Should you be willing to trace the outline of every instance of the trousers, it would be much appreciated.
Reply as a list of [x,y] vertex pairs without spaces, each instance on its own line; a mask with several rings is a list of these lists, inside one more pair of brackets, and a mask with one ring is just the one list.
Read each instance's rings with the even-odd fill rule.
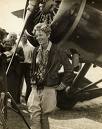
[[28,110],[30,114],[31,124],[31,129],[49,129],[49,124],[48,117],[49,113],[50,113],[56,109],[56,92],[54,88],[50,87],[44,87],[44,89],[39,90],[38,91],[36,87],[32,87],[32,90],[30,95],[28,99]]

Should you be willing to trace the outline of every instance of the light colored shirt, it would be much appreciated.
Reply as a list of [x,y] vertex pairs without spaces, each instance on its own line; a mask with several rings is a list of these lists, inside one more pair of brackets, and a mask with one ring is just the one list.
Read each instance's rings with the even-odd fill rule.
[[51,48],[52,44],[50,41],[46,50],[42,50],[42,49],[41,45],[38,50],[37,59],[36,57],[36,62],[38,66],[38,71],[37,71],[39,78],[43,79],[45,74],[46,68],[48,61],[48,55]]
[[28,41],[27,44],[23,45],[22,46],[24,54],[24,59],[25,57],[24,63],[30,63],[31,65],[32,60],[32,56],[34,48]]

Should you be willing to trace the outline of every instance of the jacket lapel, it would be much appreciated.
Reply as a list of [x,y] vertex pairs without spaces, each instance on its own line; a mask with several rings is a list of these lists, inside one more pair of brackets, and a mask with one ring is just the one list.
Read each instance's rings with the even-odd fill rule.
[[56,56],[55,58],[56,54],[55,55],[57,48],[56,50],[57,46],[54,44],[53,44],[49,53],[49,56],[47,65],[46,72],[49,71],[49,70],[54,64]]
[[36,69],[36,57],[38,52],[38,48],[39,47],[35,48],[33,52],[32,63],[31,70],[32,68],[32,73],[35,73]]

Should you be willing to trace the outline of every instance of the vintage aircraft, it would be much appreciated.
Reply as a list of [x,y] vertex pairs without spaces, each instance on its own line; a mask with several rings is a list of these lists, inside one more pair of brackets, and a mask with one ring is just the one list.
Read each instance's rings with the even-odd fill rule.
[[[60,47],[67,48],[69,49],[71,53],[71,57],[73,58],[73,56],[77,55],[79,60],[79,63],[84,63],[83,67],[76,73],[71,87],[68,91],[68,92],[63,91],[59,91],[57,95],[58,105],[59,108],[64,109],[68,109],[73,107],[77,102],[81,101],[88,100],[98,97],[102,95],[102,88],[99,88],[95,85],[101,82],[102,82],[102,79],[101,79],[94,83],[87,81],[84,77],[87,72],[92,64],[96,66],[102,67],[102,15],[102,5],[101,0],[35,0],[35,7],[33,10],[31,14],[25,21],[24,30],[25,28],[28,34],[28,40],[35,46],[39,45],[38,44],[37,42],[34,38],[34,34],[32,32],[34,27],[38,22],[42,22],[46,19],[49,24],[51,24],[52,32],[50,38],[53,43],[58,43]],[[26,13],[29,0],[27,0],[26,7],[24,13],[24,17]]]

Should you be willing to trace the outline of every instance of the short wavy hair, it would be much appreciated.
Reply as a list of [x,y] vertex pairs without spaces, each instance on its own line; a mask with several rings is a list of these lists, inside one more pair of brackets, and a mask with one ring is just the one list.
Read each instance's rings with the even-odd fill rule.
[[35,25],[33,32],[36,33],[36,31],[42,30],[42,31],[46,33],[46,34],[48,37],[51,33],[51,29],[50,25],[45,23],[44,21],[43,23],[39,23]]
[[7,33],[6,30],[0,27],[0,40],[1,42],[4,38],[4,37],[8,35],[8,31]]
[[11,40],[9,39],[17,40],[17,34],[14,32],[10,32],[7,37],[7,39],[8,39]]

